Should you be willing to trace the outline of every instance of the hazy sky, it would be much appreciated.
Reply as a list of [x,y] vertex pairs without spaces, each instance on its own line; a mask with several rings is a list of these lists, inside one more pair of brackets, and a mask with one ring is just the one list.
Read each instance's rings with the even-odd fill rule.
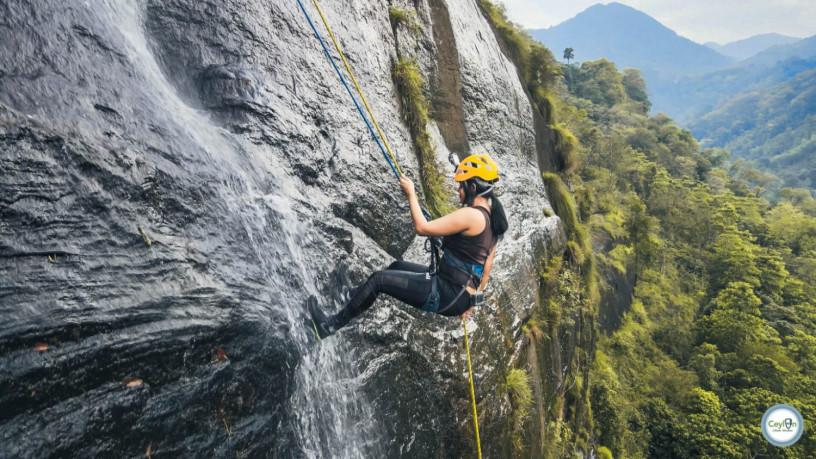
[[[803,38],[816,35],[816,0],[618,0],[618,2],[635,8],[651,16],[680,35],[701,43],[712,41],[723,44],[763,33],[776,33]],[[609,1],[585,0],[562,1],[556,0],[500,0],[507,8],[511,20],[528,28],[546,28],[560,23],[573,17],[595,3],[610,3]]]

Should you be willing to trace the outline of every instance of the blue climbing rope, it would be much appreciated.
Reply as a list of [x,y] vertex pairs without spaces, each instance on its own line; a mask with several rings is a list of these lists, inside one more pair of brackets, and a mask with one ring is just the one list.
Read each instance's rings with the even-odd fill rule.
[[398,178],[399,174],[393,161],[392,161],[382,143],[376,134],[370,122],[364,113],[361,107],[346,81],[346,80],[336,63],[334,58],[329,51],[324,41],[320,35],[305,7],[301,0],[297,1],[306,18],[319,41],[325,53],[328,57],[331,63],[361,116],[365,122],[368,129],[377,144],[395,176]]

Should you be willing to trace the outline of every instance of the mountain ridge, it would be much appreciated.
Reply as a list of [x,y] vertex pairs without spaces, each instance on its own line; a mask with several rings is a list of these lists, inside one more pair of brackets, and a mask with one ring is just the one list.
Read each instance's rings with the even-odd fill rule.
[[[616,63],[620,67],[632,67],[640,69],[649,81],[658,78],[673,80],[679,76],[700,73],[729,65],[734,60],[711,49],[679,35],[650,16],[636,9],[614,2],[606,5],[595,4],[568,20],[550,28],[528,30],[532,37],[552,49],[557,56],[566,47],[573,48],[577,61],[588,61],[606,58]],[[638,30],[638,38],[631,34],[629,30]],[[589,29],[593,34],[586,34]]]
[[730,98],[748,91],[761,91],[789,80],[802,72],[816,68],[816,35],[799,41],[791,45],[777,45],[730,66],[701,75],[683,76],[676,83],[655,87],[650,95],[653,103],[663,109],[680,123],[686,123],[715,109]]
[[768,33],[756,35],[724,44],[720,44],[715,42],[706,42],[704,45],[726,56],[741,60],[749,58],[773,46],[793,44],[803,39],[802,37],[796,37],[788,36],[776,33]]

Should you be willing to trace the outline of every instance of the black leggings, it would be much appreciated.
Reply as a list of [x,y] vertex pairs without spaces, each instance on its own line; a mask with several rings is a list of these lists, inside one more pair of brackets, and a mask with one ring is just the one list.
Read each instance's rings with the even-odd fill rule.
[[[412,306],[420,309],[425,305],[431,290],[432,280],[426,276],[429,267],[420,264],[403,261],[395,261],[387,269],[375,272],[370,276],[366,282],[353,290],[351,299],[338,314],[334,316],[332,320],[338,329],[366,310],[373,304],[379,293],[384,293]],[[440,296],[438,313],[445,316],[457,316],[466,311],[470,306],[470,295],[465,291],[454,303],[450,304],[462,290],[462,286],[453,284],[439,276],[437,290]]]

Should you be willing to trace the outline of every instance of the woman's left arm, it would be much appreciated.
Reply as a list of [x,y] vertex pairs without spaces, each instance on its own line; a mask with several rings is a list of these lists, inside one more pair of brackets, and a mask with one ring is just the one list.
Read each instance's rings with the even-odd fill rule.
[[[480,284],[478,288],[479,291],[483,291],[486,286],[491,269],[492,269],[496,246],[494,245],[489,256],[484,265],[482,279]],[[461,318],[465,319],[469,316],[473,309],[473,305],[468,310],[461,314]]]
[[493,262],[496,249],[496,245],[494,245],[489,256],[486,261],[483,269],[483,273],[481,282],[477,290],[483,291],[487,283],[489,275],[493,265]]

